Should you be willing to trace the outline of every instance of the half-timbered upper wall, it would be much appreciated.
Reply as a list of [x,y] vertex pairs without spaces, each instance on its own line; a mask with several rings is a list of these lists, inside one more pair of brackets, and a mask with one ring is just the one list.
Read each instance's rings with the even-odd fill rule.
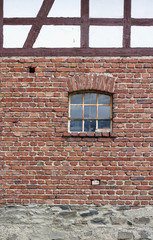
[[62,55],[79,56],[124,56],[153,55],[153,0],[31,0],[0,0],[0,56],[10,56],[14,55],[19,56],[44,55],[49,56],[57,56]]

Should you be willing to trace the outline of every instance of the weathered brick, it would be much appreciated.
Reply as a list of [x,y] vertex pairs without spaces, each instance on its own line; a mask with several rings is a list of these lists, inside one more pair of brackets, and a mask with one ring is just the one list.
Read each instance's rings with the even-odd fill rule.
[[[3,58],[0,65],[2,75],[0,99],[1,119],[1,145],[0,149],[2,162],[0,181],[2,181],[4,191],[0,203],[21,203],[26,204],[30,203],[79,204],[146,205],[152,205],[153,183],[152,170],[153,162],[152,151],[153,143],[152,117],[153,113],[152,108],[152,67],[153,59],[135,58],[89,58],[65,57],[55,58],[22,58],[18,60]],[[68,133],[67,127],[68,123],[68,93],[81,90],[91,90],[106,91],[113,94],[113,133]],[[100,185],[91,187],[91,179],[100,179]],[[33,75],[28,73],[30,66],[36,67],[36,71]]]

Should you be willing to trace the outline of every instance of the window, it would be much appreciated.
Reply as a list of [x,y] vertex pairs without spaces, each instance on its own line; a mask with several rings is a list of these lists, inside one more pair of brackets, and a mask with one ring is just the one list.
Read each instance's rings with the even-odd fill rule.
[[112,127],[112,96],[107,94],[96,92],[82,92],[84,93],[71,94],[69,97],[69,131],[72,132],[103,132],[107,131],[107,132],[111,131]]

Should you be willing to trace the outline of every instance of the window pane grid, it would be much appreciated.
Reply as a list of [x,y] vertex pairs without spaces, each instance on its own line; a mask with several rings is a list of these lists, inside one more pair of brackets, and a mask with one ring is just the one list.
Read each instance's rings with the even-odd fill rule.
[[[69,130],[70,132],[72,130],[72,132],[75,131],[77,132],[78,131],[70,128],[73,126],[72,122],[73,120],[74,124],[77,124],[76,120],[77,121],[81,121],[82,123],[82,131],[80,132],[94,132],[99,129],[101,129],[99,126],[102,126],[102,129],[105,128],[112,129],[112,98],[110,95],[106,94],[91,92],[85,92],[83,93],[82,94],[82,104],[71,104],[71,96],[80,97],[81,94],[74,94],[70,95],[69,102],[69,108],[70,110],[71,108],[71,106],[78,106],[82,107],[82,117],[80,117],[81,113],[81,112],[76,113],[75,116],[77,117],[72,117],[71,115],[71,111],[69,110]],[[100,95],[101,99],[105,99],[105,104],[101,103],[97,103],[102,100],[98,100]],[[99,112],[99,107],[109,107],[107,108],[102,109],[106,111],[102,112]],[[87,99],[88,100],[91,102],[95,101],[95,97],[96,99],[96,103],[87,103]],[[85,93],[86,95],[86,104],[85,101]],[[106,104],[106,102],[108,102],[111,104]],[[96,107],[96,109],[92,108],[95,107]],[[77,125],[76,126],[76,128],[78,128]],[[101,115],[101,117],[98,116]],[[93,95],[95,94],[96,96]],[[91,100],[90,98],[91,95]],[[77,116],[78,114],[78,118]],[[106,118],[105,116],[106,114]]]

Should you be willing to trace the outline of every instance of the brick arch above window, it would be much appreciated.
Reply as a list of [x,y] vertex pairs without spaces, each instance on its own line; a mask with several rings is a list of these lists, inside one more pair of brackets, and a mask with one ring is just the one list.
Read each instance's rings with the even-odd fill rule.
[[93,90],[106,92],[110,93],[114,93],[115,83],[116,78],[111,76],[103,75],[92,74],[88,75],[89,74],[84,74],[82,75],[76,75],[71,78],[70,77],[67,81],[68,91],[70,93],[77,91]]

